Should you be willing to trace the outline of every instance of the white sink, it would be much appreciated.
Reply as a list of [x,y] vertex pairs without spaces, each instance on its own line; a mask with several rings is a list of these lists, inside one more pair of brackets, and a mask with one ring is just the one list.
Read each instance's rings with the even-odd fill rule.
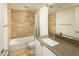
[[50,46],[54,46],[59,44],[59,42],[57,42],[49,38],[45,38],[41,40],[43,41],[49,45]]

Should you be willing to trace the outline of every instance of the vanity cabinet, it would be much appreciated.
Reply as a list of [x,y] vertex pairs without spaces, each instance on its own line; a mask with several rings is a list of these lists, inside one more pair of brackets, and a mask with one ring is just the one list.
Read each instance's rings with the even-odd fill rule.
[[36,39],[35,40],[35,44],[36,42],[35,47],[35,55],[37,56],[41,56],[42,54],[42,46],[41,46],[39,41]]
[[41,44],[40,43],[36,38],[35,40],[36,44],[35,45],[35,55],[38,56],[57,56],[52,52],[48,49],[48,48]]
[[52,52],[47,48],[47,47],[43,46],[42,49],[42,56],[57,56]]

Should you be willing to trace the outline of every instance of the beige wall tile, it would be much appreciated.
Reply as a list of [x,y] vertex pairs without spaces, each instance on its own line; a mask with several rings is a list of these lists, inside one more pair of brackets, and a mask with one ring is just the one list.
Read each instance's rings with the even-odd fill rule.
[[25,37],[33,35],[34,31],[34,27],[35,19],[34,13],[24,11],[16,10],[11,10],[11,20],[10,18],[11,21],[9,23],[11,22],[10,27],[11,33],[8,33],[12,35],[10,35],[11,37],[9,38],[16,38],[21,37]]

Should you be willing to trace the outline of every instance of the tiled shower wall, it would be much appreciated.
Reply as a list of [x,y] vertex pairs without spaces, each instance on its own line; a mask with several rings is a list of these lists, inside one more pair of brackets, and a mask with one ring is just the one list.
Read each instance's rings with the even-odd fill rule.
[[[16,38],[25,37],[33,35],[34,31],[34,27],[35,19],[35,14],[31,12],[19,10],[13,10],[12,8],[11,13],[11,19],[10,20],[12,21],[8,22],[12,25],[10,25],[10,31],[12,32],[9,33],[11,37],[10,36],[11,39]],[[10,22],[11,22],[12,23],[10,23]]]
[[48,24],[49,29],[49,33],[55,33],[56,31],[56,14],[54,13],[50,13],[48,16],[48,22],[49,26]]

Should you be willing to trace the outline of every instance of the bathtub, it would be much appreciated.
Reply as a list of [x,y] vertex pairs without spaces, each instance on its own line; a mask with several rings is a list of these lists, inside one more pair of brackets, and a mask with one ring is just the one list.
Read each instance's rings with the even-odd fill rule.
[[11,39],[10,38],[9,45],[10,46],[19,44],[26,43],[30,42],[34,40],[34,36],[30,36],[28,37],[19,38]]
[[[25,49],[32,46],[35,47],[32,45],[34,45],[36,44],[31,42],[35,42],[34,37],[35,36],[30,36],[28,37],[18,38],[14,39],[10,39],[9,44],[9,51],[12,52],[10,51],[15,51],[21,49]],[[31,44],[31,45],[30,46],[30,44]]]

